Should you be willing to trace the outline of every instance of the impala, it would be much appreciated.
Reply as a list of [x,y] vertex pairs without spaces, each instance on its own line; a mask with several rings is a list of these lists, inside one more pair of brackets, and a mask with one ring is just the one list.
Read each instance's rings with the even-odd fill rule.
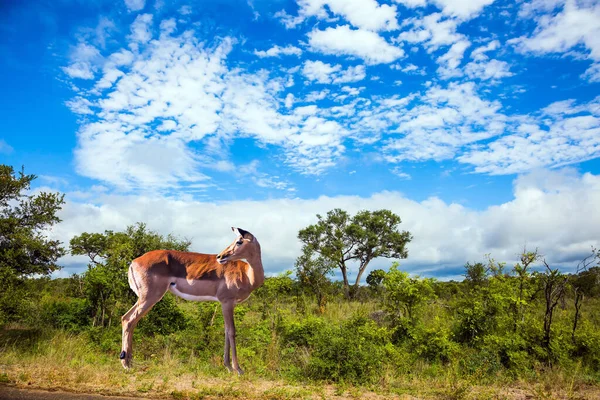
[[262,264],[260,244],[252,234],[242,229],[231,227],[238,237],[234,242],[217,255],[167,250],[150,251],[132,261],[128,271],[128,279],[130,287],[138,295],[138,300],[130,310],[122,316],[122,350],[120,357],[123,367],[127,369],[131,366],[133,331],[141,318],[169,291],[182,298],[193,301],[219,301],[221,304],[225,328],[224,365],[231,372],[243,373],[238,363],[235,339],[234,309],[235,305],[247,299],[253,290],[261,286],[264,281],[264,272]]

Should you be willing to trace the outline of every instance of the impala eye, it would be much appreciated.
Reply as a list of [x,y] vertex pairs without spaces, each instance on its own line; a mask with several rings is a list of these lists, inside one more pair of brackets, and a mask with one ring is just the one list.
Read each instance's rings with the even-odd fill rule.
[[243,241],[241,240],[236,243],[238,245],[242,245],[243,243]]

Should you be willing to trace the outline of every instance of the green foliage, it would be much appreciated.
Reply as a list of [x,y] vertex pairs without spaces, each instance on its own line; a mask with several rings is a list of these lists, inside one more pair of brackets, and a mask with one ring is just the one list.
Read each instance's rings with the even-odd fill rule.
[[281,303],[282,299],[290,295],[294,292],[295,282],[291,277],[292,271],[288,270],[275,277],[267,278],[259,289],[254,292],[255,297],[259,299],[262,305],[262,316],[265,320],[269,314],[273,314],[275,310]]
[[167,335],[185,329],[188,322],[182,310],[177,306],[175,298],[171,293],[167,293],[150,311],[140,322],[138,326],[140,331],[145,335]]
[[81,331],[90,324],[89,309],[89,304],[86,299],[74,298],[69,298],[59,299],[50,299],[42,303],[41,312],[41,322],[46,325],[56,328],[77,332]]
[[303,249],[303,254],[296,260],[296,275],[302,289],[306,289],[310,291],[315,295],[320,314],[324,312],[327,299],[327,294],[331,292],[331,283],[326,275],[332,275],[334,267],[328,260],[321,256],[315,256],[315,253],[307,245]]
[[386,359],[387,346],[390,342],[389,331],[384,328],[380,328],[372,321],[360,316],[356,316],[339,327],[333,326],[327,326],[323,329],[317,330],[313,342],[311,357],[307,367],[307,375],[313,378],[334,381],[346,381],[358,383],[363,383],[373,381],[379,377],[381,369]]
[[414,331],[414,338],[412,342],[413,347],[417,354],[427,360],[432,361],[438,361],[447,362],[451,360],[454,356],[458,355],[460,349],[457,343],[452,340],[452,337],[449,329],[434,327],[428,328],[420,327]]
[[48,275],[59,268],[55,261],[65,253],[58,240],[49,240],[46,236],[46,231],[61,220],[56,216],[64,201],[64,195],[56,193],[40,192],[34,195],[25,194],[30,190],[31,182],[36,179],[36,175],[27,175],[21,170],[17,175],[11,166],[0,165],[0,284],[2,288],[0,295],[0,326],[9,321],[16,319],[25,312],[24,303],[31,293],[24,288],[27,279],[34,275]]
[[[328,212],[325,218],[317,214],[318,224],[311,225],[299,231],[298,237],[308,249],[304,251],[316,252],[325,260],[327,265],[335,266],[341,270],[346,298],[357,292],[362,276],[370,261],[378,257],[393,258],[406,258],[408,254],[406,247],[413,237],[406,231],[398,232],[398,227],[401,222],[400,217],[388,210],[366,211],[361,211],[352,217],[345,211],[340,209],[335,209]],[[356,279],[351,292],[348,278],[348,271],[352,263],[358,264]]]
[[379,289],[384,279],[386,274],[384,270],[378,269],[371,271],[368,275],[366,279],[366,283],[373,289],[375,290]]
[[406,317],[413,324],[417,318],[417,313],[422,305],[427,301],[435,297],[433,288],[434,280],[430,278],[410,277],[408,273],[398,270],[399,263],[394,262],[389,270],[385,275],[383,279],[383,285],[385,289],[383,304],[384,308],[395,322],[396,322]]

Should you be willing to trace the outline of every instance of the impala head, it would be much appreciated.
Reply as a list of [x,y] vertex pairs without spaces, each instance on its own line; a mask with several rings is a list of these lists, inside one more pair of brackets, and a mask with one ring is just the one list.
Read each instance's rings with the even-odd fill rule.
[[221,252],[217,256],[217,261],[222,264],[231,261],[242,259],[247,259],[255,249],[256,239],[252,234],[240,228],[231,227],[232,229],[237,236],[236,240]]

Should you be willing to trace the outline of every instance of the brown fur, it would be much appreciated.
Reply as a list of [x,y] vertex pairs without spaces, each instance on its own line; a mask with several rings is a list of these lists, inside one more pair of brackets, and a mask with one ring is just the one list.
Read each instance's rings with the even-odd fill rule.
[[184,278],[192,284],[193,280],[209,279],[218,279],[224,276],[228,287],[234,285],[237,287],[244,281],[244,277],[248,278],[248,272],[249,266],[246,262],[239,260],[231,261],[224,264],[217,262],[216,255],[177,251],[173,250],[155,250],[147,253],[135,259],[136,264],[142,268],[159,264],[163,264],[168,266],[174,277]]

